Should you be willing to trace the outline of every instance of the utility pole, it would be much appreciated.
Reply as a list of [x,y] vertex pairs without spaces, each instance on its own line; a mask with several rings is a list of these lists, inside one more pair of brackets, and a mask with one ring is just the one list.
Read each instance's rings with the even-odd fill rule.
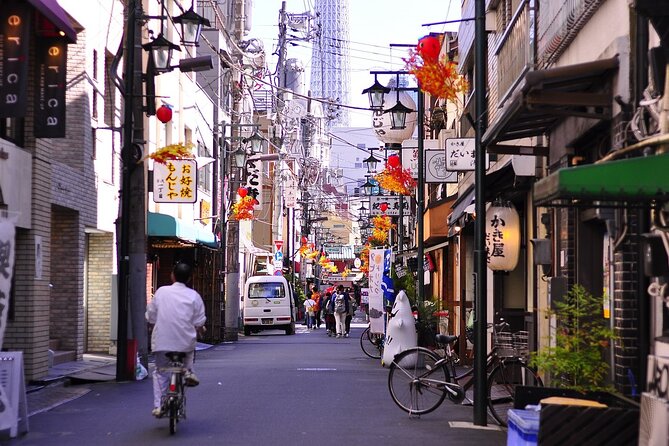
[[141,4],[134,0],[127,0],[127,17],[125,33],[124,100],[123,142],[121,155],[122,161],[121,205],[117,224],[118,230],[118,303],[116,380],[134,380],[135,354],[139,352],[142,360],[146,365],[148,352],[147,331],[144,317],[146,302],[145,286],[146,282],[145,188],[143,167],[136,164],[142,156],[143,132],[143,122],[142,101],[138,101],[142,93],[142,74],[141,65],[137,65],[136,60],[141,61]]
[[487,265],[485,241],[485,159],[485,147],[482,143],[482,138],[485,128],[484,116],[487,109],[485,95],[486,89],[487,43],[485,31],[485,0],[475,0],[475,77],[474,81],[475,91],[476,122],[475,137],[475,207],[476,211],[474,264],[475,278],[475,329],[474,338],[475,352],[474,375],[475,384],[474,389],[474,424],[483,426],[487,425],[486,365],[487,347]]

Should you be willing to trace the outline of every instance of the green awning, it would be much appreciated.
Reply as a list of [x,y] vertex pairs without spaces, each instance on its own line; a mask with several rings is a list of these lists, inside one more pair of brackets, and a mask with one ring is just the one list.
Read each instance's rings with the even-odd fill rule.
[[204,228],[198,228],[197,226],[187,224],[172,216],[164,214],[149,212],[147,219],[147,235],[150,237],[174,238],[194,244],[201,244],[213,248],[219,248],[214,234]]
[[563,168],[534,184],[533,193],[535,204],[544,205],[569,204],[564,200],[588,200],[608,202],[625,202],[661,200],[669,200],[669,154],[649,156],[627,159],[567,168]]

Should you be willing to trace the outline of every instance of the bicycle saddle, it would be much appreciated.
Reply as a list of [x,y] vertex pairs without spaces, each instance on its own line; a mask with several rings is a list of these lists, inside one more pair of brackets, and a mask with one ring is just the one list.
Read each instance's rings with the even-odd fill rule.
[[436,342],[442,344],[449,344],[453,342],[458,339],[458,335],[450,335],[437,334],[435,337]]

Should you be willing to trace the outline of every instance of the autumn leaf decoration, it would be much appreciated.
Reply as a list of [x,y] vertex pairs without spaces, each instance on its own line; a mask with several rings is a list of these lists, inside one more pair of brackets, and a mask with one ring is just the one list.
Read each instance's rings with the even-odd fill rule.
[[252,220],[254,217],[253,212],[255,204],[255,200],[250,194],[249,196],[246,188],[238,188],[238,194],[240,198],[232,205],[231,209],[232,213],[232,217],[237,220]]
[[370,249],[371,247],[369,243],[366,243],[363,247],[361,251],[360,256],[361,262],[360,271],[366,275],[370,274],[369,273],[369,255]]
[[403,169],[398,155],[389,156],[384,170],[374,176],[380,187],[388,191],[394,192],[403,195],[411,195],[416,185],[416,181],[412,177],[411,172],[407,169]]
[[138,163],[140,163],[149,158],[158,163],[165,164],[168,160],[183,159],[193,159],[192,148],[194,147],[192,143],[183,144],[183,142],[166,146],[142,158]]
[[443,99],[454,102],[458,101],[458,94],[466,92],[468,88],[468,84],[465,78],[457,73],[457,64],[451,61],[445,56],[439,58],[439,53],[441,45],[438,39],[433,36],[426,36],[420,40],[416,48],[409,51],[409,59],[403,59],[409,72],[414,75],[420,88],[434,97]]
[[391,217],[384,215],[376,216],[372,219],[373,227],[372,234],[368,239],[370,244],[374,246],[382,246],[386,244],[388,237],[390,229],[396,227],[392,223]]

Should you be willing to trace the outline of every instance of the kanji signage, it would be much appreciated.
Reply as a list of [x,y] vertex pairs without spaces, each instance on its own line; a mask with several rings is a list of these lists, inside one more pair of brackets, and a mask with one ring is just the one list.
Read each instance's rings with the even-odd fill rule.
[[[475,171],[475,138],[450,138],[446,140],[446,169],[450,171]],[[486,152],[486,171],[489,166],[489,157]]]
[[518,213],[511,203],[504,203],[496,202],[486,211],[486,246],[488,267],[492,270],[497,271],[509,271],[514,270],[518,262],[520,247],[520,225]]
[[262,199],[261,195],[262,187],[262,179],[261,170],[262,162],[259,160],[247,160],[246,167],[246,187],[249,196],[251,196],[257,201],[254,209],[258,210],[262,208]]
[[195,203],[197,198],[197,166],[195,160],[169,160],[164,163],[154,163],[154,167],[153,176],[154,180],[153,193],[154,202],[159,203]]
[[[399,216],[400,204],[400,198],[403,198],[404,206],[404,215],[408,215],[409,209],[409,197],[391,196],[369,196],[370,211],[370,215],[374,216],[384,214],[388,216]],[[385,212],[380,208],[384,202],[387,206]]]

